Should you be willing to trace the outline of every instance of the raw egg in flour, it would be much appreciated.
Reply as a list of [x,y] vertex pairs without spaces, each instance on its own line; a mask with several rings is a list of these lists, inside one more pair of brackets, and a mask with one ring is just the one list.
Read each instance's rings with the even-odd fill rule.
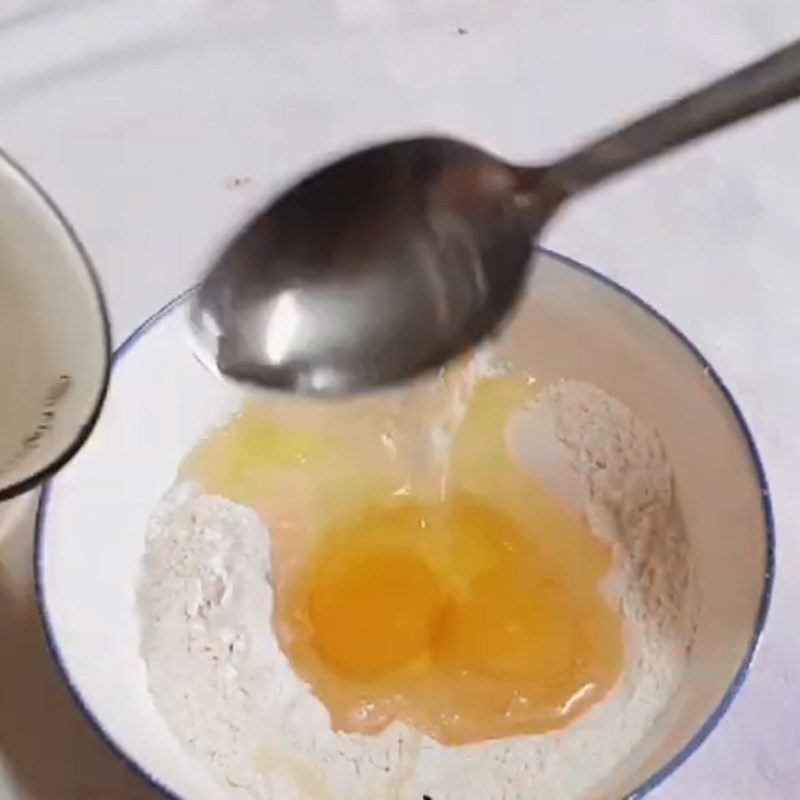
[[210,437],[188,458],[183,471],[207,490],[256,508],[271,531],[274,601],[273,624],[281,647],[295,669],[329,711],[333,729],[373,735],[398,720],[449,746],[561,728],[605,696],[616,683],[625,662],[622,620],[599,588],[611,566],[611,549],[591,533],[586,523],[510,457],[504,435],[509,417],[532,399],[525,376],[506,375],[479,380],[457,421],[444,463],[429,447],[431,430],[454,408],[452,386],[418,396],[363,400],[341,405],[249,404],[229,426]]

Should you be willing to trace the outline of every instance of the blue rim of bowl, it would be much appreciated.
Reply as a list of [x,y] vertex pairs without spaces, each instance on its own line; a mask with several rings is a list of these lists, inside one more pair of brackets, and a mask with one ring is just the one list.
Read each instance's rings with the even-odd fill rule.
[[90,256],[75,230],[43,187],[12,157],[0,147],[0,162],[43,202],[45,207],[65,233],[70,243],[77,253],[92,286],[97,303],[101,326],[103,363],[101,382],[91,408],[83,424],[67,447],[44,466],[32,474],[0,489],[0,502],[8,500],[32,489],[54,475],[73,458],[89,438],[98,420],[107,395],[113,361],[111,329],[109,317],[98,275]]
[[[692,342],[672,323],[646,302],[611,279],[572,259],[544,248],[536,251],[557,260],[563,265],[589,276],[622,295],[659,322],[679,340],[694,357],[722,394],[734,416],[748,449],[761,494],[766,540],[764,583],[752,637],[745,655],[731,683],[717,706],[705,722],[676,755],[633,791],[617,800],[641,800],[681,766],[705,741],[727,712],[746,679],[764,630],[771,598],[775,571],[775,532],[771,499],[765,471],[753,437],[743,415],[731,393],[716,371]],[[121,761],[169,800],[191,800],[177,795],[145,770],[114,741],[88,706],[73,683],[61,657],[47,613],[42,582],[42,542],[51,480],[42,489],[36,516],[34,549],[35,591],[49,650],[59,672],[72,697],[100,738]],[[196,289],[190,288],[164,306],[141,324],[113,353],[112,366],[148,331],[183,303]]]

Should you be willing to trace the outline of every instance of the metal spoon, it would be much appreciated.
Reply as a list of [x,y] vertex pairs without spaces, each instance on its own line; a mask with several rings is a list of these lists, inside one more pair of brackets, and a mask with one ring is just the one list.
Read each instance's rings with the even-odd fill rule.
[[609,177],[728,124],[800,95],[800,41],[594,142],[548,167],[516,167],[472,145],[450,139],[431,137],[392,142],[356,152],[303,179],[262,212],[231,242],[194,295],[189,318],[201,359],[227,377],[266,388],[321,395],[345,395],[402,381],[441,365],[494,333],[508,316],[524,287],[536,238],[547,221],[567,199]]

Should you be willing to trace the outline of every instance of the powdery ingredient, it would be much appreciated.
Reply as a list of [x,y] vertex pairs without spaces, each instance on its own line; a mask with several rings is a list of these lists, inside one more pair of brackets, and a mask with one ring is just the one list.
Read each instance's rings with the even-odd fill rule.
[[434,800],[520,800],[541,797],[579,800],[599,784],[636,745],[667,704],[679,684],[693,637],[697,603],[688,551],[673,496],[671,471],[658,435],[619,402],[591,384],[571,381],[547,387],[513,426],[511,450],[584,509],[595,531],[615,544],[615,578],[608,588],[625,615],[630,654],[628,666],[615,692],[564,732],[448,749],[398,724],[374,738],[331,732],[326,710],[294,673],[281,651],[270,626],[269,536],[254,512],[182,482],[169,492],[151,518],[139,594],[142,625],[142,648],[154,700],[172,729],[196,751],[231,788],[231,797],[279,800],[420,800],[425,794]]

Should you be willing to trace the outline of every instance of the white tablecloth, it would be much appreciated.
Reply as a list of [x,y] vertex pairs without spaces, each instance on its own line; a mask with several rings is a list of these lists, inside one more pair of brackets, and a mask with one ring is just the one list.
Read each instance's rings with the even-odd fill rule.
[[[0,144],[26,165],[54,196],[86,242],[107,290],[116,340],[191,281],[226,231],[284,180],[331,152],[374,137],[434,129],[473,138],[513,158],[543,159],[599,128],[730,68],[800,34],[800,3],[791,0],[218,0],[4,0],[0,5]],[[797,712],[800,707],[800,536],[800,413],[800,108],[796,104],[685,152],[580,201],[550,230],[546,245],[599,268],[646,298],[682,328],[714,363],[740,402],[764,456],[774,497],[779,543],[779,576],[767,633],[745,688],[709,742],[653,796],[661,800],[789,800],[800,797]],[[20,500],[0,508],[0,797],[16,800],[139,800],[155,796],[108,754],[71,705],[45,653],[30,590],[30,508]]]

